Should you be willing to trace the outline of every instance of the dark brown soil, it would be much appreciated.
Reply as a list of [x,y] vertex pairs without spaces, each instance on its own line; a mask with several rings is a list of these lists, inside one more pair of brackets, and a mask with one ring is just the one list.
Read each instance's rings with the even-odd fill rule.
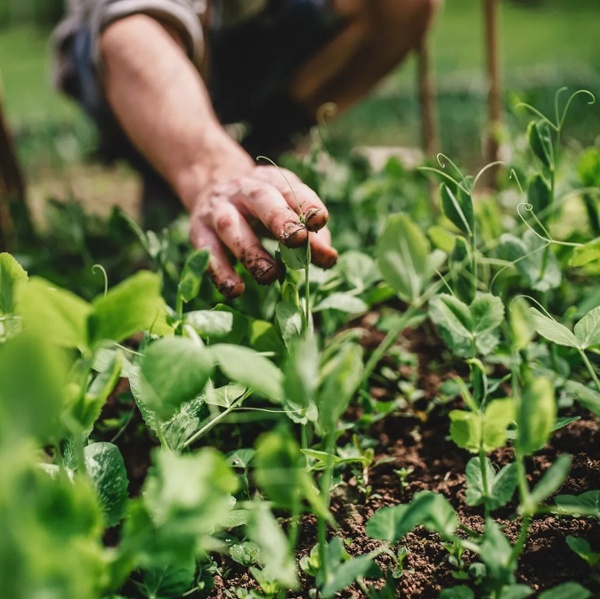
[[[448,405],[437,405],[432,410],[441,382],[457,374],[449,369],[441,373],[434,362],[441,359],[439,346],[432,335],[413,334],[407,345],[418,358],[418,364],[411,367],[400,367],[403,377],[412,378],[425,393],[421,399],[402,413],[389,416],[373,425],[368,434],[377,441],[374,465],[368,472],[368,486],[349,473],[332,498],[332,509],[340,528],[332,532],[347,541],[346,549],[352,555],[363,555],[380,545],[365,535],[365,523],[381,507],[410,501],[416,492],[427,490],[442,493],[456,509],[462,524],[480,532],[483,527],[483,509],[468,507],[465,502],[465,467],[472,455],[457,447],[449,438]],[[567,581],[577,581],[591,590],[596,597],[600,597],[599,572],[594,575],[587,563],[566,546],[566,536],[571,535],[586,538],[594,551],[600,551],[600,522],[594,518],[578,519],[541,516],[534,520],[517,572],[518,582],[524,583],[539,591]],[[600,431],[597,419],[582,411],[581,419],[554,433],[551,444],[527,463],[530,482],[534,484],[562,452],[573,455],[572,471],[559,492],[563,494],[579,494],[592,489],[600,489]],[[443,588],[465,583],[478,591],[471,579],[461,580],[459,571],[448,562],[449,554],[436,535],[419,528],[406,536],[402,543],[408,551],[403,573],[396,581],[396,596],[406,598],[435,598]],[[215,576],[215,587],[210,597],[234,597],[234,588],[258,588],[248,570],[224,558],[217,558],[222,576]],[[511,541],[517,540],[521,522],[514,502],[492,514]],[[125,448],[125,459],[133,478],[133,492],[137,491],[142,482],[149,446],[128,453]],[[316,520],[311,516],[302,521],[299,545],[299,556],[307,554],[316,542]],[[490,456],[495,465],[503,465],[513,460],[512,449],[504,448]],[[307,597],[312,582],[304,576],[303,591],[288,596]],[[372,388],[373,396],[385,399],[388,392],[384,385]],[[364,592],[353,588],[339,597],[365,597]],[[135,426],[122,439],[126,448],[135,436]],[[374,332],[364,345],[376,346],[381,335]],[[396,471],[403,468],[410,470],[403,486]],[[393,566],[389,558],[383,557],[378,564],[385,570]],[[359,417],[361,411],[354,407],[349,418]],[[466,553],[464,571],[473,557]],[[374,581],[367,581],[368,585],[379,585]]]

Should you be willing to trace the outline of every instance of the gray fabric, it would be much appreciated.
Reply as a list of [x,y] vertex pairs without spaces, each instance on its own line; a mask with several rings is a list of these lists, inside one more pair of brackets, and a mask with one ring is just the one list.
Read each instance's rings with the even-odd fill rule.
[[200,65],[204,50],[204,37],[199,18],[207,11],[207,0],[69,0],[67,15],[55,30],[53,37],[56,58],[54,76],[55,85],[60,89],[64,89],[64,83],[73,69],[72,60],[69,50],[70,45],[76,33],[83,28],[88,28],[91,35],[91,58],[98,72],[102,67],[98,41],[98,36],[106,26],[119,19],[137,13],[147,14],[173,25],[180,31],[189,56],[196,65]]

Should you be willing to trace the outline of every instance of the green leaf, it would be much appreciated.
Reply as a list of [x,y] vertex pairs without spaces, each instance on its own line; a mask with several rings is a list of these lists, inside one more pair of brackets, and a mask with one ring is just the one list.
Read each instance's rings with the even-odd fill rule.
[[106,364],[105,369],[96,376],[89,386],[87,390],[70,409],[70,412],[79,423],[84,431],[91,431],[91,428],[98,418],[111,392],[112,392],[120,378],[122,362],[122,354],[120,350],[112,353],[111,360]]
[[251,541],[247,541],[230,546],[229,553],[232,560],[246,567],[256,564],[260,562],[260,547],[255,543]]
[[15,289],[19,282],[27,280],[27,274],[14,257],[7,253],[0,253],[0,315],[6,315],[15,313]]
[[579,348],[584,349],[600,344],[600,305],[590,311],[580,320],[575,324],[574,329],[575,336],[579,342]]
[[589,147],[583,151],[579,158],[577,166],[577,172],[580,179],[584,186],[589,187],[600,187],[600,151],[595,147]]
[[368,255],[362,252],[355,250],[349,250],[340,255],[337,264],[337,268],[342,274],[345,280],[355,289],[361,291],[369,288],[375,284],[381,277],[377,269],[375,261]]
[[548,469],[534,488],[531,493],[531,499],[535,504],[539,504],[545,500],[559,489],[568,475],[572,461],[572,457],[567,454],[561,454],[553,464]]
[[444,538],[451,538],[459,524],[457,516],[449,502],[440,494],[427,491],[416,493],[410,504],[403,504],[379,509],[370,519],[367,524],[366,532],[372,538],[384,540],[390,542],[398,542],[415,527],[421,525],[430,531],[439,533]]
[[599,392],[584,385],[578,382],[569,380],[565,385],[565,390],[574,396],[576,401],[577,401],[587,409],[594,413],[596,416],[600,417],[600,394]]
[[59,418],[64,405],[65,387],[67,380],[67,370],[70,366],[63,353],[44,339],[37,339],[24,333],[0,345],[0,440],[6,437],[34,436],[40,441],[47,443],[53,438],[57,440],[61,438],[63,431]]
[[568,328],[542,313],[534,307],[530,307],[529,311],[532,316],[536,331],[545,338],[557,344],[569,347],[578,347],[579,343],[577,338]]
[[544,121],[533,121],[529,123],[526,135],[528,142],[535,155],[547,169],[554,169],[554,155],[552,133],[549,125]]
[[517,564],[511,564],[512,548],[508,540],[503,534],[498,524],[490,518],[486,518],[483,538],[483,542],[481,543],[479,557],[486,566],[488,573],[493,580],[498,584],[506,585],[514,583],[514,569]]
[[303,270],[307,267],[309,263],[307,259],[307,247],[289,248],[279,243],[279,250],[282,260],[286,267],[292,270]]
[[518,429],[516,442],[520,452],[524,455],[531,455],[545,446],[552,432],[556,418],[556,405],[554,387],[551,381],[544,377],[537,377],[526,384],[520,400],[517,404],[516,419]]
[[520,584],[512,584],[503,586],[499,594],[498,599],[524,599],[534,594],[535,591],[526,585]]
[[303,314],[300,308],[292,302],[288,301],[280,301],[276,306],[276,316],[281,332],[284,341],[287,346],[294,337],[301,335],[303,328]]
[[321,589],[321,594],[326,598],[334,597],[335,594],[345,589],[352,584],[359,578],[365,576],[373,564],[373,555],[367,554],[343,562],[334,569],[328,569],[328,579]]
[[313,481],[306,468],[304,459],[296,442],[288,431],[282,429],[263,434],[258,440],[255,460],[255,479],[258,485],[274,503],[277,507],[289,510],[293,513],[298,511],[302,500],[305,499],[310,503],[314,513],[327,520],[331,520],[331,516],[319,493],[315,489]]
[[454,247],[450,259],[450,269],[452,280],[452,288],[458,298],[463,302],[470,303],[475,299],[477,278],[472,271],[471,252],[466,240],[462,237],[456,237]]
[[230,312],[219,310],[199,310],[186,313],[184,316],[185,322],[194,328],[201,337],[208,338],[212,340],[225,338],[232,330],[234,321],[234,315]]
[[174,451],[178,451],[184,448],[185,444],[201,427],[203,422],[209,417],[210,413],[205,398],[205,394],[201,396],[183,403],[175,414],[166,422],[161,424],[161,429],[168,447]]
[[142,382],[142,391],[145,403],[159,415],[162,420],[170,418],[181,404],[194,398],[202,392],[213,370],[211,355],[208,350],[195,344],[192,340],[178,337],[161,339],[151,344],[147,350],[141,364]]
[[319,416],[316,403],[316,393],[319,383],[319,354],[315,336],[310,337],[294,339],[290,345],[290,349],[284,371],[285,375],[283,384],[284,392],[283,405],[291,420],[298,423],[305,424],[309,421],[315,422]]
[[505,445],[507,437],[506,431],[508,426],[515,420],[515,406],[512,398],[496,399],[489,403],[484,413],[482,436],[483,448],[485,452],[489,452]]
[[387,283],[391,286],[401,299],[409,303],[415,303],[433,274],[429,258],[430,252],[429,242],[419,226],[414,223],[406,214],[389,215],[378,243],[376,253],[378,267]]
[[105,340],[120,342],[130,337],[139,331],[150,330],[154,332],[167,332],[165,305],[160,293],[161,285],[159,274],[141,271],[113,288],[104,296],[96,298],[93,303],[94,311],[89,320],[91,346]]
[[468,587],[462,585],[456,586],[445,589],[442,590],[439,596],[440,599],[475,599],[475,595],[473,591]]
[[246,387],[231,382],[230,384],[216,388],[208,388],[203,396],[203,397],[207,404],[221,407],[227,409],[247,391]]
[[191,454],[177,455],[167,450],[154,450],[153,458],[154,467],[150,470],[143,489],[143,501],[159,531],[166,529],[179,543],[187,540],[200,547],[204,546],[206,537],[222,527],[224,521],[234,505],[231,496],[237,489],[238,484],[237,479],[222,455],[212,448],[203,448]]
[[239,383],[264,396],[274,402],[281,403],[282,399],[282,385],[283,379],[282,372],[270,361],[253,350],[245,347],[228,344],[217,344],[208,349],[222,372],[232,381]]
[[463,410],[453,410],[449,413],[450,423],[450,432],[452,440],[460,447],[475,453],[479,451],[481,444],[481,421],[480,417],[477,413]]
[[466,495],[466,501],[467,505],[474,506],[486,503],[491,511],[506,505],[511,499],[514,493],[518,483],[518,479],[516,465],[512,463],[505,466],[497,473],[495,471],[491,462],[487,457],[485,461],[486,475],[488,483],[488,494],[486,495],[483,483],[480,460],[477,456],[468,462],[466,470],[466,480],[467,484]]
[[91,443],[84,448],[84,452],[86,471],[99,497],[107,528],[117,525],[125,515],[125,510],[128,499],[128,487],[129,483],[125,466],[121,453],[117,446],[106,442]]
[[17,292],[17,302],[18,310],[23,319],[25,329],[37,336],[46,338],[54,344],[62,347],[84,349],[88,348],[87,322],[89,316],[92,312],[92,307],[86,302],[68,291],[54,287],[46,280],[33,276],[28,282],[18,287]]
[[338,420],[346,410],[362,379],[362,374],[364,369],[362,348],[355,344],[348,344],[343,346],[333,359],[328,362],[321,373],[322,382],[318,397],[318,422],[320,429],[323,433],[332,432],[336,428]]
[[279,582],[285,589],[298,589],[298,581],[296,563],[288,540],[264,501],[253,505],[250,514],[250,520],[248,524],[248,535],[260,548],[261,561],[265,564],[263,572],[270,580]]
[[500,236],[500,256],[506,260],[513,262],[514,267],[529,287],[538,291],[545,292],[560,286],[562,278],[562,271],[556,256],[548,244],[537,236],[535,232],[527,230],[523,235],[522,239],[506,233]]
[[536,330],[530,314],[528,313],[529,307],[525,299],[521,297],[519,297],[510,302],[509,319],[512,336],[513,345],[514,349],[519,350],[526,349],[534,337]]
[[546,210],[551,206],[552,200],[552,196],[550,186],[544,176],[540,173],[536,173],[530,180],[527,192],[528,201],[531,205],[535,215],[545,224],[549,214]]
[[504,319],[504,307],[501,299],[490,294],[483,294],[479,296],[468,306],[457,298],[446,294],[440,294],[431,299],[429,305],[429,314],[445,343],[455,355],[463,357],[473,357],[478,353],[484,355],[492,351],[499,341],[496,331]]
[[358,297],[342,292],[336,292],[329,295],[315,306],[314,305],[313,312],[319,312],[327,309],[331,309],[352,314],[359,314],[367,311],[368,307],[366,303]]
[[473,235],[474,227],[475,223],[474,219],[473,204],[471,196],[458,186],[442,183],[440,190],[441,203],[444,214],[462,233],[469,237]]
[[590,490],[577,496],[571,495],[560,495],[556,497],[556,503],[561,509],[568,510],[569,514],[573,515],[582,514],[580,515],[591,516],[600,519],[600,490]]
[[592,597],[592,593],[587,589],[581,585],[575,582],[566,582],[542,593],[539,595],[539,599],[587,599]]
[[572,256],[569,262],[569,265],[576,267],[584,266],[589,263],[600,259],[600,238],[594,239],[581,246],[574,248]]
[[148,569],[144,571],[143,582],[144,589],[148,597],[164,599],[179,599],[185,595],[186,591],[190,590],[194,584],[196,569],[196,561],[192,556],[188,560],[176,563],[167,563],[161,566]]
[[197,250],[187,257],[178,286],[178,295],[187,303],[197,296],[199,291],[202,280],[209,263],[210,253],[206,250]]
[[569,535],[566,538],[566,542],[571,549],[584,560],[588,563],[588,564],[592,569],[600,563],[600,553],[592,550],[589,542],[582,538]]

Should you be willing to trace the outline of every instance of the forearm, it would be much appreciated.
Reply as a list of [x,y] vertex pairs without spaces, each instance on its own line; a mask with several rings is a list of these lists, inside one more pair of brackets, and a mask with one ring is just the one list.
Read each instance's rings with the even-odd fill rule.
[[237,168],[243,171],[251,166],[250,158],[225,132],[216,118],[205,86],[200,76],[173,35],[160,23],[145,15],[135,15],[113,23],[102,33],[100,41],[104,64],[103,83],[107,100],[128,137],[149,162],[171,185],[187,209],[191,210],[203,187],[210,184],[210,178],[218,175],[219,171],[237,162]]

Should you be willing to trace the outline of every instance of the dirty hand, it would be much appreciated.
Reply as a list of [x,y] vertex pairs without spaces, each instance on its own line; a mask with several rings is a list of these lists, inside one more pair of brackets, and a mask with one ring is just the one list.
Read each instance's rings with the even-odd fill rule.
[[244,290],[244,282],[232,267],[227,250],[236,258],[260,284],[274,283],[281,271],[281,266],[262,245],[253,227],[266,228],[268,232],[286,246],[292,248],[303,246],[309,240],[311,247],[312,263],[325,268],[333,266],[337,259],[337,252],[331,245],[331,238],[326,226],[329,213],[315,192],[290,171],[272,166],[256,166],[249,157],[240,164],[239,160],[229,167],[221,165],[212,173],[206,186],[191,211],[191,241],[196,248],[210,250],[209,273],[220,292],[230,298],[239,296]]

